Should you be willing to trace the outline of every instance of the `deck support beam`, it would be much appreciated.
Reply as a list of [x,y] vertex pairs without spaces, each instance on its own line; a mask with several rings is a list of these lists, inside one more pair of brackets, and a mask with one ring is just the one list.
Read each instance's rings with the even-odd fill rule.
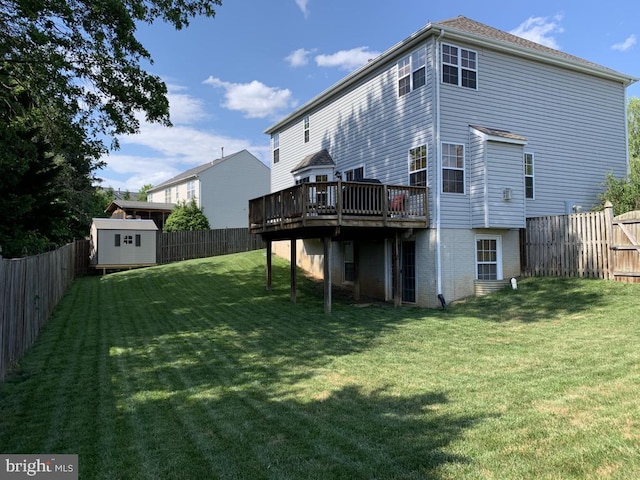
[[267,291],[270,291],[272,287],[272,240],[266,240],[266,287]]
[[394,274],[394,306],[397,307],[401,306],[402,298],[401,288],[402,288],[400,261],[400,240],[399,235],[396,231],[394,238],[393,245],[392,266]]
[[295,238],[290,240],[290,267],[291,289],[291,302],[296,304],[297,298],[297,242]]
[[331,237],[324,237],[323,240],[324,253],[323,266],[324,292],[324,310],[325,314],[331,314],[332,294],[331,263],[332,244]]

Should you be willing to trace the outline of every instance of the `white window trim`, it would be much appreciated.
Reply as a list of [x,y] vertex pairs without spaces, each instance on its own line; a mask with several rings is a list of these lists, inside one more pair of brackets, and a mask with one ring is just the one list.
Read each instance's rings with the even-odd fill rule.
[[[464,143],[444,141],[440,143],[440,164],[439,181],[440,185],[438,187],[441,194],[448,195],[458,195],[456,196],[466,195],[467,191],[466,189],[467,185],[466,178],[466,147]],[[463,193],[453,192],[443,192],[443,172],[444,168],[452,170],[462,170],[463,180]],[[462,168],[454,167],[444,167],[443,150],[443,146],[446,145],[454,145],[462,147]]]
[[[423,170],[425,171],[425,180],[426,186],[429,186],[429,182],[430,178],[428,173],[429,161],[428,162],[429,155],[429,151],[428,144],[424,143],[412,147],[408,149],[407,154],[407,158],[408,184],[411,185],[410,177],[411,179],[411,174],[419,172]],[[425,148],[425,167],[415,170],[411,170],[411,150],[415,150],[424,146]]]
[[[279,163],[279,133],[274,133],[271,138],[272,142],[272,156],[271,158],[272,164]],[[278,161],[275,161],[275,154],[276,150],[278,153]]]
[[310,140],[310,117],[311,116],[307,115],[303,118],[303,139],[304,143],[308,143]]
[[[535,186],[535,154],[529,151],[525,151],[523,155],[523,166],[525,181],[525,200],[535,200],[536,187]],[[527,175],[526,173],[524,160],[527,155],[530,155],[532,160],[532,175]],[[528,177],[532,177],[533,197],[526,197],[526,180]]]
[[366,173],[364,164],[359,164],[342,172],[342,179],[343,181],[347,181],[347,174],[348,172],[352,172],[360,168],[362,168],[363,172],[363,178],[366,178]]
[[[478,66],[479,60],[478,51],[452,44],[444,43],[441,45],[459,49],[458,50],[457,61],[456,65],[444,61],[443,56],[443,49],[441,49],[441,57],[439,60],[442,65],[455,66],[458,70],[458,82],[456,86],[473,90],[479,90],[479,83]],[[474,69],[462,67],[462,50],[476,54],[475,55],[475,60],[476,66]],[[463,69],[475,72],[475,88],[467,87],[462,85],[462,71]],[[450,85],[456,85],[443,81],[442,72],[440,80],[441,84]]]
[[[427,73],[426,68],[426,46],[423,45],[400,59],[396,64],[396,89],[398,97],[403,97],[414,91],[415,89],[426,85],[426,77]],[[425,84],[418,87],[414,87],[414,73],[421,68],[425,68]],[[408,76],[409,78],[409,91],[402,95],[400,95],[398,87],[400,80]],[[400,76],[400,62],[406,61],[408,59],[409,73],[401,77]],[[419,54],[422,49],[424,63],[416,65],[414,65],[414,58]]]
[[[478,255],[477,242],[480,240],[496,240],[496,280],[503,280],[502,248],[502,237],[499,235],[494,235],[480,234],[475,236],[474,246],[475,266],[475,271],[474,275],[476,280],[478,280],[478,264],[479,266]],[[482,262],[485,264],[494,263],[492,262]]]

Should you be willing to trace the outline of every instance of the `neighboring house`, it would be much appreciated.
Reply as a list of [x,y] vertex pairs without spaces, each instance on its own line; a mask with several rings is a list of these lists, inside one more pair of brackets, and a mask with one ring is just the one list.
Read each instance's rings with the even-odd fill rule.
[[146,201],[136,201],[117,199],[116,197],[108,206],[105,211],[112,218],[123,218],[146,219],[150,219],[154,221],[158,229],[162,230],[167,219],[176,205],[172,203],[153,203]]
[[105,218],[94,218],[90,230],[90,266],[104,270],[133,268],[156,265],[157,227],[153,220]]
[[[252,231],[271,241],[298,239],[295,249],[281,241],[272,244],[274,252],[297,257],[298,264],[313,273],[323,274],[325,252],[332,258],[328,270],[334,282],[353,286],[359,293],[424,306],[440,306],[439,293],[447,302],[498,288],[520,273],[519,230],[526,226],[526,218],[590,210],[595,204],[607,172],[620,177],[627,173],[626,88],[637,79],[460,16],[428,25],[374,59],[267,129],[272,141],[271,196],[252,204]],[[318,215],[318,208],[338,180],[344,193],[345,183],[367,177],[389,184],[426,188],[429,213],[416,211],[416,219],[424,218],[424,225],[395,222],[389,190],[377,190],[389,200],[370,217],[347,218],[340,190],[325,204],[324,217]],[[297,209],[289,208],[289,216],[302,216],[298,224],[272,213],[285,201],[284,188],[290,198],[299,198]],[[333,247],[323,249],[317,238],[332,238]],[[417,198],[417,190],[406,191],[401,199]]]
[[207,218],[212,229],[247,227],[248,217],[247,204],[249,199],[268,193],[270,189],[270,168],[245,149],[238,152],[188,170],[148,190],[147,197],[149,202],[168,203],[190,202],[193,198]]

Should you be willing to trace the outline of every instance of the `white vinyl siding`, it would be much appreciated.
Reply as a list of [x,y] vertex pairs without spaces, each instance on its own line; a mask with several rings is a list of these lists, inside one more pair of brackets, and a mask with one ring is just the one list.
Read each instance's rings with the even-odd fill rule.
[[[400,98],[397,91],[397,66],[399,58],[409,55],[419,48],[415,47],[383,65],[366,81],[355,85],[309,114],[314,133],[308,143],[304,143],[303,124],[303,115],[280,127],[280,162],[271,169],[271,191],[277,191],[295,184],[291,171],[305,156],[326,148],[336,163],[335,171],[343,172],[342,180],[346,180],[344,172],[363,166],[366,177],[379,179],[383,183],[407,185],[407,150],[413,146],[433,143],[433,123],[432,110],[434,90],[432,61],[426,63],[425,85]],[[433,43],[425,45],[427,58],[434,53]],[[429,168],[433,163],[432,152],[429,148]]]

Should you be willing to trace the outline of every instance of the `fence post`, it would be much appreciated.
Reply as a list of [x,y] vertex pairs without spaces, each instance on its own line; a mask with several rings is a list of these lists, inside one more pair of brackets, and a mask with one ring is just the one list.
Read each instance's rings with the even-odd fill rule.
[[614,265],[613,242],[613,204],[609,201],[607,201],[604,206],[605,218],[605,244],[607,251],[607,259],[606,278],[610,280],[614,278]]

